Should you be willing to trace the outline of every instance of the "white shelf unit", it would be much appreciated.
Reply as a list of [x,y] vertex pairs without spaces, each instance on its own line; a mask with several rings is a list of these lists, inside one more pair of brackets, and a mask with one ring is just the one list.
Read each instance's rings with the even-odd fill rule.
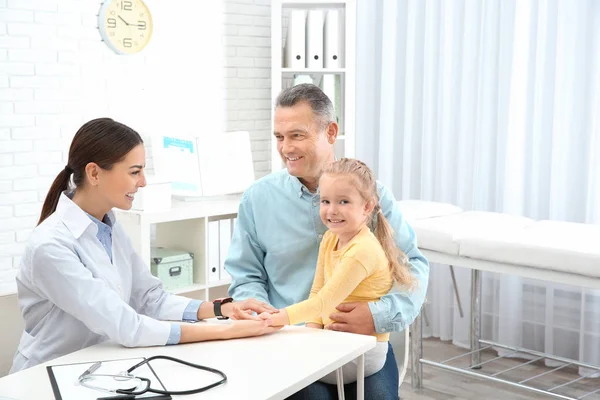
[[[339,76],[340,84],[339,124],[340,128],[335,148],[336,157],[355,157],[355,145],[356,69],[356,0],[331,0],[327,1],[313,0],[273,0],[271,7],[271,51],[272,105],[276,104],[275,99],[282,90],[291,86],[295,75],[310,75],[314,84],[319,84],[324,74],[329,74]],[[284,68],[284,45],[287,32],[287,17],[290,11],[295,9],[308,10],[322,10],[337,9],[341,11],[343,44],[342,51],[343,56],[342,60],[343,64],[340,68]],[[283,166],[277,147],[276,139],[272,136],[271,149],[271,168],[273,172],[280,170]],[[273,112],[272,110],[271,127],[273,132]]]
[[[240,200],[240,196],[227,196],[218,199],[191,201],[173,201],[171,209],[158,211],[116,211],[117,219],[131,239],[134,248],[149,267],[151,259],[151,247],[156,246],[180,249],[194,253],[193,268],[194,282],[192,286],[178,289],[171,291],[177,294],[196,294],[195,298],[202,298],[206,300],[222,297],[230,283],[231,279],[225,279],[213,282],[209,282],[207,267],[208,263],[208,221],[236,218]],[[153,228],[155,232],[155,242],[151,241]]]

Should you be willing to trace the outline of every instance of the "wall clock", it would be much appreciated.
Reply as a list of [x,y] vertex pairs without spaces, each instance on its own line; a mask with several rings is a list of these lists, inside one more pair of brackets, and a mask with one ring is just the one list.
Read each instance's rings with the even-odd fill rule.
[[151,38],[153,27],[152,18],[149,10],[145,3],[141,0],[105,0],[102,5],[99,14],[98,26],[103,40],[111,50],[118,54],[134,54],[140,52],[149,42]]

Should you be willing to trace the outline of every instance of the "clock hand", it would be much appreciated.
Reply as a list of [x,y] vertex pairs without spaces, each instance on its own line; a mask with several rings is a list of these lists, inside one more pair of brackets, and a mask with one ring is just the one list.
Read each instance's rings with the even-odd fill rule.
[[118,18],[122,20],[127,26],[130,26],[129,22],[128,24],[119,14]]

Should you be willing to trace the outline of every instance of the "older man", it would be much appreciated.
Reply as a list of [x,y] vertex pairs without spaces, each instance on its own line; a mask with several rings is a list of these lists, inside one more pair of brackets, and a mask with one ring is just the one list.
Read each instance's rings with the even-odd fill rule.
[[[314,276],[320,242],[326,229],[319,216],[320,204],[318,182],[322,168],[327,163],[334,161],[334,146],[338,133],[332,102],[316,85],[302,84],[282,91],[277,99],[274,120],[274,135],[277,141],[277,147],[286,168],[258,180],[242,195],[237,223],[225,267],[234,279],[228,293],[237,300],[255,298],[271,304],[277,308],[283,308],[308,298]],[[376,302],[341,304],[331,318],[334,322],[329,329],[370,335],[376,332],[381,333],[405,330],[419,313],[427,287],[429,266],[427,261],[417,248],[413,230],[404,220],[390,191],[379,184],[380,203],[385,216],[395,230],[397,246],[410,258],[411,272],[418,281],[417,289],[409,293],[391,292]],[[383,370],[365,379],[365,399],[398,399],[398,370],[391,345]],[[336,386],[316,382],[293,396],[292,399],[336,399]],[[356,398],[356,383],[346,385],[346,398]]]

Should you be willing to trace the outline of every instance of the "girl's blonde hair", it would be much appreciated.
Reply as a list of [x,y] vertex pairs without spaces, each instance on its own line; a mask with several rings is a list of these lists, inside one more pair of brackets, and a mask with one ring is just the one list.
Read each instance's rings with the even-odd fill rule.
[[408,258],[397,246],[394,239],[394,233],[389,223],[383,214],[380,206],[376,180],[373,173],[367,165],[361,161],[349,158],[342,158],[334,162],[326,165],[322,173],[325,174],[346,175],[353,179],[356,187],[358,191],[365,201],[373,201],[375,205],[372,213],[367,223],[375,234],[384,251],[389,263],[390,271],[394,280],[403,286],[412,287],[413,283],[413,278],[409,270],[409,262]]

